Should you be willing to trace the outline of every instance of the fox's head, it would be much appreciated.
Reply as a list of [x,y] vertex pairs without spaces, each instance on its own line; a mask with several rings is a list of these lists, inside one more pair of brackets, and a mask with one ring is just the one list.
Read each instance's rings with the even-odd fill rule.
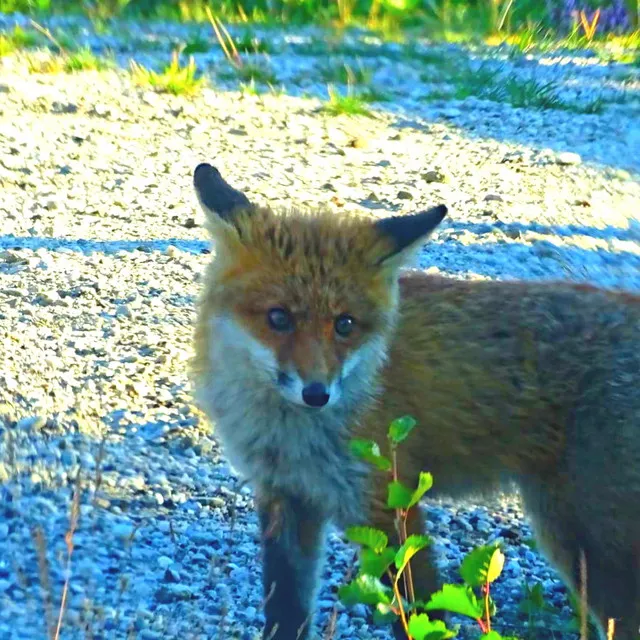
[[307,213],[278,212],[252,204],[246,196],[229,185],[212,165],[200,164],[194,172],[194,186],[214,241],[216,254],[208,272],[203,307],[204,319],[212,341],[218,343],[216,368],[225,369],[224,358],[235,359],[240,351],[246,364],[246,375],[267,385],[288,402],[312,409],[334,406],[340,403],[349,385],[358,379],[370,379],[371,369],[380,367],[384,359],[386,340],[397,316],[399,270],[446,215],[447,209],[442,205],[421,213],[372,221],[362,217],[337,215],[325,210]]

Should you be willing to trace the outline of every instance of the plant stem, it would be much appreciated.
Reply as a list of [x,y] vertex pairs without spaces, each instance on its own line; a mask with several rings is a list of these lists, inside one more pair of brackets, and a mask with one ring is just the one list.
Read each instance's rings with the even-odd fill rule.
[[[405,588],[410,602],[415,603],[415,596],[411,566],[411,560],[409,560],[406,565],[404,574],[406,574]],[[402,543],[406,542],[408,536],[407,533],[406,523],[408,514],[408,510],[401,513]]]
[[30,21],[33,27],[41,33],[53,43],[58,49],[60,54],[67,57],[67,53],[58,40],[56,40],[49,29],[43,27],[31,19]]
[[413,640],[409,634],[408,625],[402,602],[402,598],[398,586],[398,581],[399,575],[394,580],[393,576],[389,570],[387,570],[387,574],[392,582],[394,594],[398,602],[399,613],[404,629],[407,634],[408,640]]
[[490,583],[487,581],[485,588],[484,600],[485,606],[486,629],[485,633],[491,631],[491,625],[489,605],[490,593]]

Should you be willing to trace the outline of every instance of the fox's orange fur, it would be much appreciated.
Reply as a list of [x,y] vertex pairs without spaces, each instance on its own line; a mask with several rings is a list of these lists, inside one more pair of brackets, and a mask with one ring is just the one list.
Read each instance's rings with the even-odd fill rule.
[[[490,491],[512,481],[518,485],[541,546],[572,588],[576,587],[580,553],[586,554],[590,607],[601,625],[616,617],[617,640],[637,639],[640,626],[640,297],[569,283],[467,282],[399,270],[440,219],[423,215],[386,227],[363,218],[340,216],[324,211],[302,214],[255,207],[206,165],[196,169],[195,184],[216,245],[216,255],[207,272],[196,333],[194,375],[200,401],[213,420],[231,463],[254,484],[265,541],[266,636],[281,640],[307,637],[325,524],[332,520],[340,526],[370,522],[394,536],[393,513],[386,509],[386,481],[349,455],[347,443],[355,435],[383,443],[389,422],[408,413],[419,421],[408,445],[400,448],[400,473],[412,485],[421,470],[434,475],[433,493],[460,495]],[[426,598],[439,584],[428,552],[411,564],[418,595]],[[314,381],[327,390],[326,407],[306,407],[299,395]],[[286,308],[294,325],[291,331],[276,332],[266,320],[272,308]],[[353,332],[346,338],[337,334],[335,319],[346,312],[354,319]],[[410,527],[417,531],[422,524],[414,518]]]

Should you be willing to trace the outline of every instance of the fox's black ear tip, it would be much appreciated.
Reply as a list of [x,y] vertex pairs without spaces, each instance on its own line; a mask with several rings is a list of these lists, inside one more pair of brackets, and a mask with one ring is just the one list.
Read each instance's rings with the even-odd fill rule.
[[440,221],[444,219],[448,214],[448,208],[445,204],[440,204],[432,210],[434,215],[437,217],[439,217]]
[[193,176],[194,182],[200,181],[202,179],[206,176],[214,175],[219,173],[217,169],[208,163],[204,162],[197,165],[194,171]]

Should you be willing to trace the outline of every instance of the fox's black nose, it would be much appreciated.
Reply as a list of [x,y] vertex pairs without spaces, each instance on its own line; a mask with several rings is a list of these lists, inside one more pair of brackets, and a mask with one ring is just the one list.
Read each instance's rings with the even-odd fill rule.
[[304,402],[308,405],[314,407],[321,407],[327,404],[330,396],[324,384],[316,382],[314,382],[303,388],[302,395]]

